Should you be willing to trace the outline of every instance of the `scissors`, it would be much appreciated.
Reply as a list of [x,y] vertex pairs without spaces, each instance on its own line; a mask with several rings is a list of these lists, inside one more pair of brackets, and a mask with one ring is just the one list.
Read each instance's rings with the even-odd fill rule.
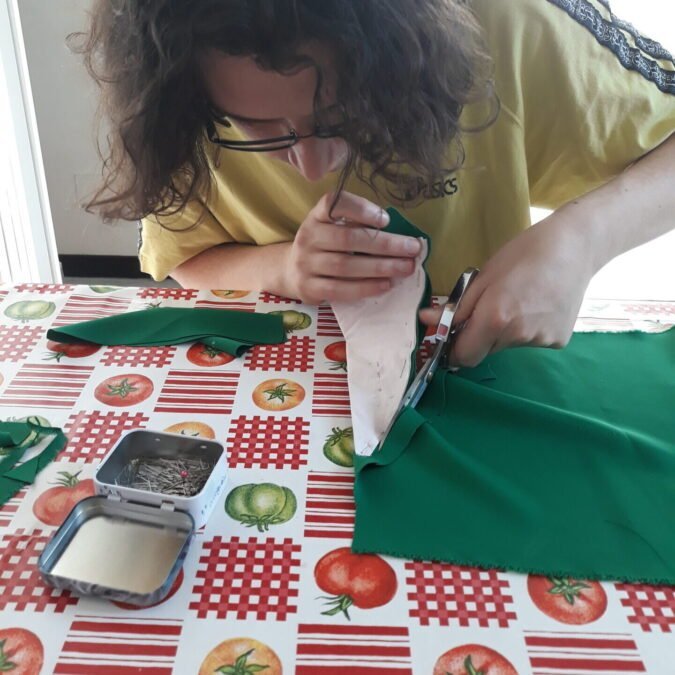
[[456,327],[451,326],[460,303],[466,291],[479,273],[478,269],[469,266],[461,275],[449,295],[448,300],[444,307],[435,336],[436,347],[431,357],[422,367],[406,391],[393,417],[380,441],[380,447],[388,435],[401,412],[406,408],[416,406],[439,367],[448,369],[452,372],[456,372],[459,368],[450,368],[449,363],[449,358],[454,340],[463,327],[464,322]]

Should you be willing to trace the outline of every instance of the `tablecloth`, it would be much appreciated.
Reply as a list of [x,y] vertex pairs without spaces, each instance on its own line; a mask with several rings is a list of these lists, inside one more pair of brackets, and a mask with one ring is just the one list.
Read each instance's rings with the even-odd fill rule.
[[[40,673],[100,675],[188,675],[199,672],[397,675],[406,673],[444,675],[562,674],[648,672],[660,675],[675,673],[675,588],[644,585],[541,578],[498,571],[389,558],[352,558],[348,550],[353,524],[350,412],[343,339],[329,306],[308,307],[265,293],[149,288],[23,284],[0,291],[0,420],[38,417],[65,429],[69,445],[33,484],[0,509],[0,665],[13,675]],[[168,599],[157,606],[141,610],[51,589],[40,580],[36,560],[55,528],[76,501],[93,493],[92,472],[123,431],[133,428],[166,430],[218,439],[228,447],[228,484],[207,525],[195,535],[183,570]],[[154,348],[60,346],[46,342],[45,329],[150,306],[231,308],[249,311],[287,311],[288,342],[257,347],[239,360],[196,345]],[[655,331],[675,322],[675,302],[586,300],[579,329],[636,328]],[[265,520],[224,502],[237,487],[240,495],[257,496],[284,516]],[[350,594],[354,603],[342,612],[327,597]],[[113,394],[126,379],[124,398]]]

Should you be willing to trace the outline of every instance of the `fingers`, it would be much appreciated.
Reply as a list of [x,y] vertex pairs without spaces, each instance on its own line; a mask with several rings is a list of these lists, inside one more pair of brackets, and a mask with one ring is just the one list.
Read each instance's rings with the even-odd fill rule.
[[485,324],[489,321],[489,316],[483,316],[488,313],[482,308],[486,305],[479,303],[485,289],[480,274],[465,291],[453,319],[453,328],[461,327],[454,341],[450,356],[450,363],[455,366],[475,367],[489,354],[494,342],[494,337],[491,331],[486,330]]
[[309,246],[316,250],[348,253],[352,252],[385,257],[415,258],[421,250],[421,244],[416,238],[378,231],[371,228],[321,223],[317,223],[314,227],[306,229],[302,236],[307,238]]
[[347,302],[355,301],[367,297],[377,296],[391,289],[391,281],[384,279],[359,279],[354,281],[341,279],[314,277],[307,281],[304,291],[305,301],[317,303],[323,301],[332,302],[336,301]]
[[385,278],[402,277],[408,276],[414,272],[415,264],[413,259],[379,257],[363,255],[351,255],[344,253],[321,252],[314,255],[309,262],[309,271],[314,275],[327,277],[351,279]]
[[458,326],[467,321],[472,314],[485,289],[484,280],[479,274],[465,291],[461,299],[453,320],[453,326]]
[[363,198],[349,193],[341,193],[333,208],[334,194],[327,194],[322,197],[299,228],[293,243],[290,267],[298,297],[306,302],[335,301],[351,301],[382,294],[390,289],[394,279],[411,275],[415,268],[415,258],[423,248],[418,239],[380,231],[389,223],[389,216],[382,208]]
[[481,331],[480,327],[475,327],[470,320],[465,325],[464,329],[459,333],[453,345],[450,356],[450,362],[452,366],[474,367],[481,363],[486,356],[491,353],[493,345],[492,339],[490,335]]
[[443,307],[437,307],[435,308],[425,308],[419,311],[419,317],[421,322],[427,326],[436,327],[440,321],[441,316],[443,311]]
[[389,222],[389,215],[379,206],[362,197],[346,192],[342,192],[331,212],[331,207],[335,199],[335,193],[327,193],[321,198],[313,210],[313,215],[318,221],[326,223],[334,223],[339,219],[358,224],[380,229],[385,227]]
[[478,365],[486,356],[509,348],[527,346],[560,349],[567,345],[572,331],[565,331],[551,325],[536,315],[525,316],[506,300],[497,304],[483,295],[464,327],[459,333],[454,344],[450,359],[453,365],[472,367]]

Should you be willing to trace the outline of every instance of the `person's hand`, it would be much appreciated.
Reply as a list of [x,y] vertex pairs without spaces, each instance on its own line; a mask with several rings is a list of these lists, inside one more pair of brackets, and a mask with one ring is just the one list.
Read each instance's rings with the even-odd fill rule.
[[[582,237],[567,223],[565,214],[559,212],[525,231],[500,249],[484,266],[463,297],[452,325],[459,326],[465,322],[456,339],[450,358],[451,364],[472,367],[481,362],[487,355],[509,347],[530,346],[563,348],[569,341],[584,294],[593,273],[589,252]],[[428,325],[437,325],[443,308],[421,310],[420,319]]]
[[386,211],[364,198],[348,193],[342,193],[333,211],[329,214],[334,195],[324,195],[304,220],[287,252],[285,266],[289,295],[310,304],[318,304],[324,301],[351,301],[380,294],[390,289],[393,279],[410,275],[414,270],[414,258],[420,251],[420,242],[415,238],[379,231],[390,222]]

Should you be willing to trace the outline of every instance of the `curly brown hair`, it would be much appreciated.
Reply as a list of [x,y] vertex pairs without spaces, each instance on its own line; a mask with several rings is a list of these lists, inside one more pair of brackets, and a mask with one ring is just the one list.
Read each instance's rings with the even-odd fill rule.
[[[492,84],[490,58],[483,47],[479,24],[463,0],[96,0],[88,32],[69,35],[71,49],[83,55],[88,71],[102,89],[100,112],[108,124],[107,148],[99,150],[103,163],[103,183],[86,206],[106,218],[136,220],[152,213],[162,215],[174,214],[196,195],[208,193],[210,173],[206,150],[206,130],[212,114],[199,69],[200,54],[212,48],[228,55],[253,57],[261,67],[285,74],[308,60],[301,49],[310,39],[329,46],[333,52],[337,83],[337,100],[346,123],[341,133],[351,151],[339,183],[340,190],[351,172],[374,187],[379,178],[386,180],[389,194],[402,200],[415,198],[419,184],[440,181],[462,164],[464,155],[459,132],[482,129],[495,119],[499,105],[490,105],[483,124],[473,129],[462,129],[459,116],[466,104],[481,100],[497,101]],[[318,110],[318,84],[315,99],[316,114]]]

